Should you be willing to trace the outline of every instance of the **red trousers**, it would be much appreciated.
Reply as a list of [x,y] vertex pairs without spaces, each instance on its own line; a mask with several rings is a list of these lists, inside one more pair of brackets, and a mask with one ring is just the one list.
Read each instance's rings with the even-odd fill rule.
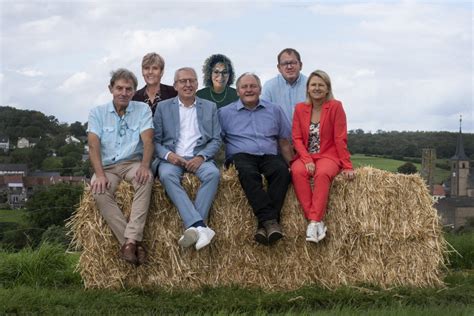
[[328,158],[318,158],[313,160],[316,166],[313,178],[313,188],[312,190],[310,181],[311,177],[306,168],[304,162],[300,159],[295,160],[291,166],[291,172],[294,189],[297,197],[304,211],[305,216],[308,220],[321,221],[325,215],[329,192],[332,181],[337,174],[339,173],[341,168],[332,160]]

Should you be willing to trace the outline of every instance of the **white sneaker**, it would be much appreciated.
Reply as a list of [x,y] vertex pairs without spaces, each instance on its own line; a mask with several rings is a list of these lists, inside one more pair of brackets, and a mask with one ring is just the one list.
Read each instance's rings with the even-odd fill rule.
[[198,233],[198,239],[195,245],[196,250],[199,250],[204,247],[210,244],[211,241],[215,235],[214,231],[208,227],[197,227]]
[[325,238],[327,229],[323,221],[316,223],[317,233],[317,240],[318,242]]
[[189,227],[191,228],[186,229],[183,234],[178,241],[178,244],[182,247],[188,247],[194,244],[198,241],[199,234],[198,229],[194,227]]
[[319,240],[318,241],[317,230],[317,223],[311,222],[312,223],[308,224],[306,232],[306,241],[313,242],[317,243]]

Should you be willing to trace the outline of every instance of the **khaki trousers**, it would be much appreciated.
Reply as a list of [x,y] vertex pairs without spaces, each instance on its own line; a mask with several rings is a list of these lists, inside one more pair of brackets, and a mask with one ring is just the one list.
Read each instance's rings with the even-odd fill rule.
[[[135,180],[135,174],[140,165],[139,161],[133,161],[126,161],[108,166],[104,167],[104,172],[110,183],[110,186],[104,194],[93,194],[97,205],[102,215],[118,240],[122,246],[127,239],[133,239],[137,241],[142,241],[143,237],[143,230],[149,208],[153,183],[152,175],[145,185],[138,184]],[[128,222],[122,211],[118,206],[114,196],[114,194],[121,180],[125,180],[129,182],[133,185],[135,191],[133,200],[131,213]],[[91,181],[95,180],[96,176],[94,173]]]

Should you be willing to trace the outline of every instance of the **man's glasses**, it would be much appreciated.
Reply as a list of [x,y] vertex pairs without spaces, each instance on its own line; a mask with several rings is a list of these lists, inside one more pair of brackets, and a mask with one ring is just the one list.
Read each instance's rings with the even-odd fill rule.
[[126,129],[127,131],[128,127],[127,123],[124,118],[120,119],[120,124],[119,133],[120,137],[123,137],[126,133]]
[[289,61],[280,63],[280,66],[285,67],[287,68],[291,66],[293,67],[297,65],[298,63],[298,61],[294,61],[296,60],[292,61]]
[[198,80],[193,78],[191,79],[179,79],[175,81],[177,82],[184,85],[185,84],[189,81],[189,85],[190,83],[191,85],[196,83],[197,81]]
[[221,76],[225,77],[229,75],[229,72],[226,70],[221,71],[217,70],[213,70],[212,73],[212,74],[216,76],[223,75]]

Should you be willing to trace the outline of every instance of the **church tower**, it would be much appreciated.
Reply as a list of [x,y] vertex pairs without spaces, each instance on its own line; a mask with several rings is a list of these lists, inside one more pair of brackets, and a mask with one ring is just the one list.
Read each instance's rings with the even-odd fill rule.
[[456,151],[455,155],[450,159],[451,167],[451,197],[457,197],[468,196],[468,191],[469,163],[469,159],[466,155],[464,150],[464,146],[462,136],[462,131],[461,127],[462,123],[462,115],[460,118],[460,126],[459,133],[457,138]]

